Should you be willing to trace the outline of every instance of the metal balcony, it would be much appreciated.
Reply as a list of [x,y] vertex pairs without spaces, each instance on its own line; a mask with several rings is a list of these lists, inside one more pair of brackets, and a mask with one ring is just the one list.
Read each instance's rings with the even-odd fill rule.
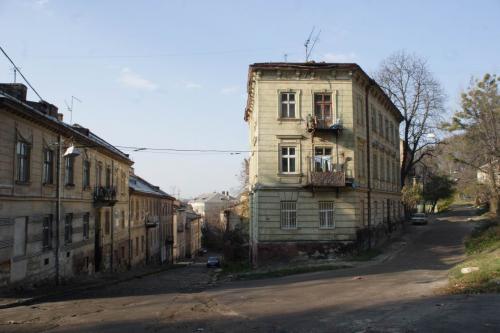
[[307,123],[307,129],[309,132],[320,131],[325,131],[334,132],[335,134],[339,134],[343,128],[341,121],[332,117],[325,117],[309,116]]
[[116,195],[116,191],[115,187],[109,186],[99,186],[94,189],[94,205],[100,207],[113,206],[116,204],[117,200]]
[[334,188],[345,187],[347,183],[346,180],[346,176],[344,171],[328,171],[324,172],[311,172],[310,179],[310,185],[316,187],[323,187],[328,188],[326,187]]

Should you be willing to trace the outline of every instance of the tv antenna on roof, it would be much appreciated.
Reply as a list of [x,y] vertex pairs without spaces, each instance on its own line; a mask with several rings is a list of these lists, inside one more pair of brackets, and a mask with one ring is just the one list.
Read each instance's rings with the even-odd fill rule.
[[305,48],[305,53],[306,57],[305,61],[308,62],[312,51],[318,40],[321,32],[321,30],[320,29],[313,39],[313,35],[315,31],[315,26],[313,26],[312,30],[309,35],[307,39],[304,44]]
[[18,83],[16,82],[17,80],[17,74],[20,69],[19,67],[14,66],[12,67],[13,75],[13,83]]
[[65,102],[67,109],[70,113],[70,122],[71,126],[73,124],[72,119],[74,104],[74,100],[75,100],[81,103],[82,101],[76,97],[75,96],[71,96],[71,105],[70,105],[65,101]]

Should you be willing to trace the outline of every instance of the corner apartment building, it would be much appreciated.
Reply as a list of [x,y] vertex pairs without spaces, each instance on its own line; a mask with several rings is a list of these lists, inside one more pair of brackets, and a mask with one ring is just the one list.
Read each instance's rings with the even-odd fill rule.
[[173,227],[173,204],[175,199],[163,191],[157,186],[153,185],[135,174],[131,174],[129,179],[130,221],[129,231],[130,237],[130,261],[132,266],[150,263],[173,263],[174,254],[173,237],[174,230]]
[[[80,274],[89,274],[101,270],[116,270],[127,266],[128,238],[128,182],[129,168],[133,163],[128,156],[87,129],[77,125],[70,125],[64,122],[56,107],[44,101],[34,102],[26,100],[27,88],[21,84],[0,84],[0,285],[16,283],[29,283],[52,279],[64,279]],[[68,147],[76,147],[72,153],[63,156]]]
[[194,258],[201,247],[202,227],[202,216],[195,212],[191,206],[179,201],[174,202],[175,207],[174,222],[174,260],[176,261],[188,258]]
[[334,253],[341,245],[358,241],[359,230],[392,229],[393,223],[402,217],[399,173],[399,125],[403,116],[378,85],[357,64],[311,63],[257,63],[250,66],[248,76],[248,98],[244,117],[249,127],[250,155],[250,230],[251,256],[253,263],[269,260],[290,258],[300,254],[322,253],[326,255]]

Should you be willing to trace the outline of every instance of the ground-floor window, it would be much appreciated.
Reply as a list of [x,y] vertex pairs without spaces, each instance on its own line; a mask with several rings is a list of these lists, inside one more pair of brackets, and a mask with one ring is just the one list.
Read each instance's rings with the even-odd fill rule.
[[333,228],[335,227],[334,220],[334,202],[332,201],[321,201],[323,202],[319,202],[319,212],[320,224],[320,228]]
[[72,242],[72,236],[73,230],[72,226],[73,218],[73,214],[71,213],[67,214],[66,214],[65,220],[64,237],[65,244],[73,243]]
[[52,247],[52,223],[53,217],[51,214],[46,216],[43,219],[43,238],[42,236],[43,242],[43,248],[44,250],[49,249]]
[[297,227],[296,214],[296,202],[294,201],[281,201],[281,228],[286,229],[293,229]]

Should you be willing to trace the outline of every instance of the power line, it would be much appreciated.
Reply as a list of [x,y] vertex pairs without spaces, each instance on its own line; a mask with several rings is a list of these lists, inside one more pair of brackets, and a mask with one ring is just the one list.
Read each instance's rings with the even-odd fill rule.
[[21,76],[28,85],[35,93],[39,98],[42,102],[44,100],[31,84],[24,75],[19,68],[8,55],[4,49],[0,46],[0,50],[10,62],[14,67],[14,68]]

